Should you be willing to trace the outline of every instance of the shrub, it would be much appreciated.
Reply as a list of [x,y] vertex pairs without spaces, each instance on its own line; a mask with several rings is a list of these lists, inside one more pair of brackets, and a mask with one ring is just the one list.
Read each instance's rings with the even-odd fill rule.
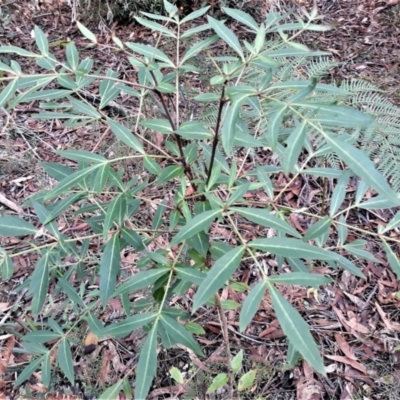
[[[325,376],[324,362],[308,326],[300,314],[280,292],[276,285],[300,285],[314,287],[332,282],[331,278],[313,272],[313,266],[322,263],[334,269],[344,269],[365,280],[364,273],[350,258],[381,262],[365,249],[366,240],[346,241],[350,230],[354,236],[367,236],[380,240],[394,273],[400,278],[400,264],[390,244],[396,241],[389,232],[400,225],[400,212],[385,225],[378,225],[376,231],[366,231],[346,221],[350,212],[357,209],[367,210],[398,207],[400,199],[364,152],[357,147],[358,131],[380,125],[368,114],[339,103],[350,94],[344,87],[318,83],[316,79],[294,79],[284,72],[294,59],[319,56],[327,53],[311,50],[293,40],[304,29],[323,30],[328,28],[314,23],[316,14],[306,15],[308,22],[282,23],[283,17],[269,13],[261,26],[242,11],[225,8],[225,13],[245,26],[254,36],[254,43],[241,42],[225,24],[211,17],[206,24],[185,31],[186,23],[206,14],[208,6],[180,19],[175,6],[165,1],[168,16],[151,15],[136,20],[177,44],[175,48],[204,30],[215,33],[187,47],[183,54],[168,55],[160,48],[137,43],[123,43],[114,36],[115,46],[137,70],[137,83],[119,79],[116,71],[92,71],[93,59],[81,59],[73,42],[66,47],[66,61],[59,61],[50,53],[46,36],[37,26],[34,32],[39,54],[13,46],[0,46],[0,53],[13,53],[36,61],[43,72],[25,76],[16,60],[0,66],[7,76],[0,79],[7,84],[0,95],[0,105],[11,109],[20,103],[40,100],[43,111],[33,116],[41,120],[64,120],[64,126],[73,127],[99,123],[109,127],[117,139],[130,148],[130,155],[107,159],[104,155],[82,150],[62,150],[56,154],[77,163],[74,170],[63,164],[42,163],[44,170],[58,182],[53,188],[41,192],[26,201],[25,207],[32,207],[38,217],[31,220],[6,215],[0,216],[0,232],[3,237],[31,237],[30,246],[8,252],[2,249],[1,273],[4,280],[12,278],[14,257],[37,252],[38,261],[32,274],[17,290],[28,288],[32,298],[30,310],[34,318],[21,340],[22,346],[33,356],[15,383],[19,386],[41,367],[43,385],[50,386],[53,350],[57,349],[57,364],[71,383],[75,381],[71,348],[76,330],[86,321],[94,337],[123,337],[142,327],[147,334],[136,366],[135,399],[145,399],[156,373],[158,341],[166,348],[181,344],[201,356],[203,350],[190,332],[199,333],[203,330],[191,322],[187,312],[169,305],[171,297],[184,294],[197,285],[190,312],[195,313],[203,306],[216,306],[223,316],[219,290],[227,285],[238,290],[240,286],[234,283],[235,272],[248,262],[255,266],[257,279],[249,288],[239,316],[239,327],[242,332],[253,319],[265,294],[271,297],[274,311],[289,342],[288,365],[293,365],[300,355],[318,372]],[[181,89],[182,78],[199,70],[191,61],[219,40],[229,46],[230,54],[208,58],[217,74],[209,77],[209,90],[188,99]],[[297,180],[305,181],[312,176],[323,186],[319,207],[297,207],[285,200],[285,191]],[[91,228],[83,237],[60,232],[56,220],[62,216],[69,219],[71,206]],[[126,314],[122,321],[104,326],[96,315],[114,297],[120,297]],[[69,325],[51,311],[49,287],[65,297],[65,306],[74,312],[75,318]],[[128,112],[124,121],[110,115],[122,92],[137,99],[139,110]],[[210,391],[228,382],[232,397],[235,377],[241,366],[241,355],[237,355],[228,366],[229,374],[216,377]],[[141,255],[135,266],[139,271],[129,278],[121,270],[121,251],[134,251]],[[237,220],[269,229],[268,237],[245,239]],[[118,168],[122,159],[141,163],[148,173],[145,179]],[[167,188],[173,192],[172,200],[155,204],[145,193],[150,184],[163,194]],[[312,221],[304,235],[290,224],[291,216],[304,215]],[[108,399],[131,384],[122,378],[102,395]],[[99,86],[99,99],[95,108],[84,93],[97,82]],[[228,244],[214,232],[220,223],[230,230],[233,240]],[[348,168],[336,169],[325,165],[326,156],[332,154]],[[153,216],[151,226],[139,227],[137,217],[144,211]],[[358,179],[355,196],[346,196],[346,186],[354,176]],[[262,263],[268,257],[276,256],[278,268],[267,271]],[[238,388],[244,390],[256,374],[252,372],[242,376]],[[99,47],[94,34],[78,22],[82,34]],[[145,289],[146,300],[131,304],[132,294]],[[256,152],[268,154],[269,165],[256,164]],[[79,282],[87,275],[99,289],[87,289]],[[154,133],[165,135],[164,147],[154,143]],[[257,201],[248,194],[262,193],[267,200]],[[178,381],[184,381],[178,370],[172,369],[171,374]],[[158,105],[150,108],[144,119],[143,104]],[[277,186],[275,181],[278,176],[284,179],[284,186]],[[327,179],[335,183],[332,191],[328,190]],[[278,32],[281,40],[266,39]],[[366,192],[378,194],[366,200]],[[253,168],[243,165],[248,158]]]

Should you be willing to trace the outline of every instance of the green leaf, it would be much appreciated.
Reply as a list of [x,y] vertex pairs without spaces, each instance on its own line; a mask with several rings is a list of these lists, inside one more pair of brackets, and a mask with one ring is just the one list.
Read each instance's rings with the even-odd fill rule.
[[73,386],[74,384],[74,376],[73,361],[72,354],[68,340],[64,337],[63,337],[57,351],[57,360],[59,365],[61,369]]
[[187,244],[196,250],[202,257],[206,257],[209,247],[209,235],[207,234],[203,231],[201,231],[187,240]]
[[245,248],[242,246],[238,246],[228,252],[216,261],[199,287],[194,297],[193,312],[199,308],[200,306],[208,301],[210,297],[216,293],[234,273],[240,264]]
[[202,231],[208,230],[210,226],[214,219],[221,216],[221,210],[211,210],[197,215],[188,222],[185,226],[180,229],[178,233],[173,239],[170,244],[171,247],[176,245],[181,242],[193,236]]
[[358,258],[365,259],[371,261],[375,263],[382,263],[380,260],[375,257],[369,252],[350,245],[346,245],[342,247],[347,250],[349,253],[354,255]]
[[346,171],[339,179],[332,194],[331,200],[330,203],[330,210],[329,214],[331,217],[335,215],[340,206],[343,202],[345,198],[347,185],[350,177],[351,172],[350,171]]
[[184,172],[183,168],[181,166],[177,165],[172,165],[163,169],[156,182],[159,184],[164,183],[171,180],[176,177],[182,176]]
[[92,190],[97,193],[101,193],[103,190],[106,183],[108,179],[112,173],[111,170],[110,163],[106,163],[101,166],[93,173],[92,177],[93,179]]
[[325,376],[326,374],[322,358],[319,353],[318,348],[310,332],[309,327],[299,313],[279,292],[272,284],[268,284],[275,312],[282,329],[284,333],[295,348],[311,366],[318,372]]
[[156,31],[161,32],[163,36],[168,37],[175,38],[176,40],[176,35],[171,30],[160,24],[153,21],[147,20],[143,18],[135,16],[136,21],[140,24],[146,27]]
[[250,370],[242,376],[239,380],[238,386],[238,390],[239,392],[247,389],[251,387],[253,384],[256,376],[257,370]]
[[[1,248],[0,249],[0,261],[1,277],[4,281],[12,278],[14,271],[14,265],[12,261],[10,256]],[[1,233],[1,228],[0,231]]]
[[267,283],[263,280],[255,285],[252,289],[244,301],[242,309],[240,313],[239,324],[239,328],[242,333],[251,321],[258,310],[265,292],[266,286],[267,288]]
[[113,292],[113,297],[123,294],[133,293],[154,283],[158,279],[169,271],[169,268],[156,268],[158,269],[153,269],[137,273],[131,278],[118,287],[114,293]]
[[292,273],[288,273],[271,276],[269,277],[269,281],[275,283],[291,285],[309,286],[316,287],[320,285],[331,283],[332,279],[328,277],[322,276],[324,275],[313,274],[305,272],[294,272]]
[[18,79],[14,79],[1,91],[0,96],[0,108],[4,106],[9,99],[14,95],[17,89]]
[[189,323],[185,324],[185,328],[190,332],[197,335],[201,335],[206,333],[202,326],[194,322],[187,322]]
[[47,56],[49,53],[49,46],[48,41],[46,36],[41,29],[37,26],[34,27],[34,32],[36,44],[42,55]]
[[213,138],[213,135],[211,131],[205,128],[203,124],[195,121],[187,121],[182,123],[176,133],[186,139],[193,140],[191,139],[203,140],[207,140]]
[[31,305],[33,314],[38,315],[42,309],[47,295],[49,283],[49,259],[50,253],[46,252],[40,259],[37,264],[33,272],[30,285],[30,291],[33,295],[32,303]]
[[207,48],[217,41],[219,37],[215,35],[213,36],[208,38],[197,43],[190,47],[184,55],[181,61],[180,65],[184,64],[186,61],[193,57],[198,55],[201,51]]
[[227,201],[227,205],[229,206],[233,204],[237,201],[243,198],[243,197],[249,190],[251,182],[246,182],[234,188],[237,189],[231,194],[230,195]]
[[[99,107],[100,111],[118,96],[121,90],[125,90],[129,91],[126,86],[116,82],[112,80],[118,78],[118,74],[110,69],[106,72],[106,76],[102,82],[101,80],[100,87],[100,93],[101,99]],[[132,93],[136,94],[138,92],[133,89],[135,91]],[[110,77],[112,79],[106,79]]]
[[110,231],[114,225],[121,226],[123,223],[127,208],[126,195],[125,193],[120,193],[122,194],[117,195],[111,203],[107,209],[104,222],[103,231],[103,240],[105,240]]
[[148,172],[155,175],[159,175],[162,171],[161,167],[159,165],[153,158],[149,156],[145,156],[143,160],[144,166]]
[[165,206],[164,201],[162,201],[158,206],[153,218],[152,223],[152,229],[156,230],[157,229],[162,225],[163,221],[162,217],[166,209],[166,204]]
[[224,386],[229,380],[228,376],[224,373],[220,373],[214,378],[211,384],[208,388],[206,394],[210,394],[215,392],[216,391],[220,388]]
[[[215,154],[214,165],[220,164],[219,165],[221,166],[221,170],[228,174],[230,170],[228,165],[225,159],[218,150],[217,150]],[[210,160],[212,153],[211,147],[206,144],[207,143],[201,142],[200,141],[200,145],[203,151],[203,154],[206,159],[208,165],[210,164]]]
[[19,386],[29,379],[32,375],[38,368],[39,366],[42,362],[44,358],[44,356],[37,358],[30,362],[22,371],[15,382],[14,381],[14,386],[17,387]]
[[346,225],[346,219],[342,214],[339,218],[338,223],[336,226],[337,228],[339,239],[339,245],[342,246],[346,241],[348,234],[348,228]]
[[235,355],[232,360],[231,363],[232,370],[234,374],[237,374],[242,367],[243,357],[243,350],[241,349],[238,354]]
[[92,312],[88,312],[87,315],[86,320],[89,326],[90,331],[99,338],[101,338],[105,336],[104,331],[104,327],[102,323]]
[[37,54],[23,49],[15,46],[1,46],[0,49],[0,54],[3,53],[14,53],[24,57],[29,57],[38,58],[41,56]]
[[44,225],[46,225],[52,221],[68,208],[71,205],[75,203],[83,197],[85,195],[82,193],[75,193],[71,195],[58,202],[55,206],[47,216],[43,224]]
[[387,243],[386,241],[382,239],[382,243],[384,247],[387,257],[389,263],[392,270],[396,275],[399,281],[400,279],[400,261],[399,259],[391,248]]
[[365,275],[361,272],[361,270],[357,267],[349,260],[345,257],[340,255],[337,255],[338,257],[336,261],[340,266],[356,276],[357,276],[361,278],[366,279]]
[[25,236],[37,232],[37,229],[31,224],[21,218],[16,217],[12,216],[0,216],[0,235],[4,237]]
[[230,207],[230,210],[238,213],[250,221],[263,226],[275,229],[280,232],[285,233],[298,238],[302,238],[301,234],[300,234],[291,226],[285,221],[275,215],[271,214],[271,211],[267,209],[257,209],[245,207]]
[[221,22],[215,19],[210,16],[207,16],[208,23],[210,27],[214,30],[219,37],[223,40],[240,56],[243,61],[244,59],[244,55],[239,41],[233,32],[228,28]]
[[321,219],[316,223],[310,227],[308,229],[306,233],[303,238],[304,241],[308,241],[312,239],[316,238],[324,234],[330,229],[331,224],[331,220],[329,217],[325,217]]
[[257,23],[252,16],[240,10],[224,7],[222,7],[222,9],[226,14],[245,25],[248,27],[255,33],[257,32],[259,28]]
[[169,372],[171,376],[174,380],[180,384],[183,384],[184,382],[183,376],[182,375],[180,371],[175,367],[171,367],[173,368],[170,368]]
[[192,20],[200,17],[206,13],[209,10],[210,6],[205,6],[207,7],[203,7],[191,13],[185,17],[179,22],[182,24],[183,24]]
[[73,107],[73,111],[78,112],[95,119],[101,119],[101,114],[92,106],[91,105],[79,100],[72,98],[74,97],[69,97],[70,102]]
[[206,276],[206,274],[205,273],[193,268],[189,268],[175,267],[175,270],[179,279],[186,280],[194,284],[199,285],[202,283]]
[[176,343],[180,343],[194,351],[197,354],[201,356],[203,355],[201,348],[197,342],[189,332],[178,322],[165,314],[161,314],[161,322],[164,328],[174,340]]
[[398,211],[394,217],[389,221],[382,231],[382,233],[384,233],[396,228],[398,228],[400,225],[400,211]]
[[371,187],[378,191],[382,195],[386,196],[387,200],[392,201],[398,205],[400,201],[396,193],[392,190],[387,181],[375,168],[373,163],[363,151],[355,148],[350,144],[338,138],[335,138],[330,135],[323,135],[335,153],[347,164],[349,168],[368,184]]
[[151,386],[152,380],[156,374],[157,366],[157,322],[156,322],[149,333],[140,353],[139,361],[137,366],[135,396],[135,400],[142,400],[146,399]]
[[78,304],[85,308],[86,306],[82,299],[81,298],[77,293],[73,287],[70,282],[63,278],[58,280],[58,284],[63,290],[67,296],[74,304]]
[[52,331],[46,330],[35,330],[37,331],[32,331],[23,336],[23,339],[26,341],[36,343],[44,343],[55,340],[59,339],[62,335],[59,334]]
[[283,164],[284,173],[287,174],[292,171],[301,153],[306,135],[306,131],[307,121],[304,120],[300,123],[294,128],[286,141],[288,144],[284,152],[283,157]]
[[83,150],[67,150],[63,151],[57,151],[57,153],[61,156],[75,161],[87,163],[103,163],[107,162],[107,160],[104,156],[87,151]]
[[286,105],[280,105],[273,108],[272,112],[273,112],[268,122],[268,126],[265,138],[268,142],[273,150],[275,150],[278,142],[278,137],[283,118],[284,114],[286,110]]
[[77,171],[61,180],[45,197],[45,200],[48,200],[52,198],[56,197],[61,194],[73,187],[77,185],[83,180],[92,172],[99,168],[103,164],[96,164],[91,166]]
[[141,121],[140,124],[157,132],[159,132],[165,134],[169,134],[173,133],[173,130],[169,121],[165,119],[154,119],[146,121]]
[[160,50],[154,47],[147,45],[139,43],[136,43],[126,42],[125,45],[132,50],[146,57],[151,61],[152,59],[156,59],[166,63],[167,64],[172,67],[174,67],[174,63],[169,59],[167,55]]
[[125,227],[123,227],[121,231],[123,236],[124,240],[136,250],[139,251],[144,249],[144,245],[141,236],[136,232]]
[[[396,207],[398,206],[398,201],[395,201],[391,199],[388,199],[386,195],[378,195],[360,204],[358,204],[358,207],[364,209],[368,210],[381,209],[386,209]],[[383,176],[382,179],[384,179]]]
[[260,182],[264,184],[263,188],[266,193],[271,201],[274,197],[274,186],[268,174],[262,167],[258,166],[257,169],[257,176]]
[[281,256],[286,257],[301,258],[323,260],[337,260],[340,255],[303,242],[301,240],[288,238],[268,238],[266,239],[259,239],[249,242],[247,246],[260,250]]
[[124,379],[120,379],[116,383],[106,390],[100,395],[98,399],[101,400],[118,400],[120,399],[119,394],[123,385],[124,381]]
[[157,314],[153,312],[148,312],[150,313],[145,313],[131,316],[120,322],[114,323],[104,328],[104,335],[109,335],[116,338],[121,338],[131,333],[135,330],[142,327],[147,324],[151,322],[156,318]]
[[76,21],[77,26],[80,31],[85,37],[91,41],[96,44],[97,43],[97,39],[95,35],[88,29],[84,26],[78,21]]
[[43,385],[47,388],[49,388],[51,381],[51,353],[49,350],[46,355],[45,355],[43,359],[41,372],[42,374],[42,379]]
[[221,304],[222,309],[227,310],[233,310],[238,308],[241,306],[240,303],[237,302],[232,300],[223,300],[222,299]]
[[295,366],[297,362],[299,357],[299,353],[295,348],[291,342],[289,342],[288,350],[287,355],[287,363],[289,367],[291,367]]
[[145,155],[146,154],[142,146],[131,131],[127,128],[121,124],[117,123],[117,122],[107,118],[107,122],[111,128],[111,129],[118,139],[141,154]]
[[106,306],[115,289],[116,279],[118,273],[120,269],[120,245],[118,232],[112,236],[112,237],[107,243],[100,264],[100,296],[102,303],[104,307]]
[[77,68],[79,64],[79,54],[77,49],[74,43],[69,43],[66,47],[66,56],[69,66],[75,71]]

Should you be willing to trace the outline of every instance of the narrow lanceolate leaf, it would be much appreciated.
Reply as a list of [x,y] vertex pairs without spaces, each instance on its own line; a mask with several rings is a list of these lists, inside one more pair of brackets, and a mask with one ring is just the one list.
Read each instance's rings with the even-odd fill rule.
[[304,142],[306,135],[306,129],[307,123],[304,119],[303,122],[299,123],[293,130],[289,137],[286,141],[288,144],[284,152],[283,157],[283,167],[285,174],[287,174],[292,171],[298,159],[303,147]]
[[131,278],[116,289],[117,290],[113,293],[113,297],[118,295],[125,294],[131,294],[138,290],[139,290],[148,286],[155,282],[156,280],[168,272],[170,270],[167,268],[158,268],[150,270],[147,271],[143,271],[136,274]]
[[400,225],[400,211],[398,211],[394,217],[388,222],[386,226],[382,231],[382,233],[384,233],[396,228],[398,228]]
[[88,175],[98,168],[102,164],[95,164],[91,166],[77,171],[63,179],[46,195],[45,200],[48,200],[57,196],[67,191],[71,188],[78,185],[81,181],[85,179]]
[[278,136],[283,117],[286,110],[286,106],[285,105],[281,105],[274,108],[274,111],[268,122],[268,126],[265,138],[268,142],[273,150],[276,148],[278,140]]
[[160,24],[153,21],[144,19],[145,18],[137,17],[138,16],[134,17],[138,23],[146,27],[156,31],[161,32],[163,36],[168,37],[176,38],[176,35],[171,30]]
[[41,374],[42,372],[42,379],[43,385],[47,388],[49,388],[51,380],[51,351],[48,351],[48,352],[44,357],[42,365]]
[[184,171],[182,167],[178,165],[171,165],[164,169],[159,176],[156,182],[159,184],[164,183],[172,179],[177,177],[182,176]]
[[104,156],[87,151],[83,150],[67,150],[63,151],[57,151],[57,153],[61,156],[75,161],[89,163],[103,163],[107,161],[107,160]]
[[32,234],[37,232],[37,229],[33,225],[26,221],[21,218],[16,217],[12,216],[0,216],[0,236],[6,237],[21,236]]
[[265,292],[267,285],[266,281],[262,280],[255,285],[251,290],[244,302],[242,309],[240,313],[239,326],[241,331],[243,332],[251,321],[258,310]]
[[118,382],[113,385],[106,390],[99,396],[98,400],[118,400],[120,399],[119,394],[123,385],[124,381],[124,379],[119,379]]
[[200,17],[206,13],[209,10],[210,6],[206,6],[206,7],[201,8],[191,13],[181,20],[181,24],[183,24],[187,22]]
[[289,367],[290,367],[294,366],[297,362],[299,357],[299,353],[295,348],[291,342],[290,342],[288,347],[287,356],[287,362]]
[[148,394],[154,377],[156,373],[157,365],[157,322],[156,322],[149,333],[140,353],[139,360],[136,371],[137,371],[136,377],[135,396],[135,400],[142,400],[146,399]]
[[170,60],[166,54],[159,49],[156,48],[151,46],[139,43],[126,42],[125,45],[132,50],[146,57],[150,60],[156,59],[160,61],[164,62],[168,64],[172,67],[174,67],[174,63]]
[[101,260],[100,267],[100,297],[102,301],[103,306],[105,307],[109,299],[112,295],[115,289],[116,279],[118,273],[120,269],[120,244],[118,234],[114,234],[114,235],[108,242],[105,248],[104,253]]
[[283,238],[268,238],[266,239],[258,239],[248,243],[249,247],[275,254],[279,256],[297,258],[315,259],[324,260],[335,260],[339,257],[337,254],[303,242],[297,239]]
[[4,106],[9,99],[13,96],[16,91],[18,82],[18,79],[14,79],[1,91],[0,96],[0,108]]
[[49,46],[47,38],[43,31],[37,26],[35,26],[34,31],[36,44],[42,55],[47,56],[49,53]]
[[200,285],[203,281],[205,279],[206,275],[205,273],[200,271],[193,268],[188,268],[176,267],[175,270],[177,272],[177,276],[179,279],[186,280],[197,285]]
[[85,195],[82,193],[75,193],[58,202],[54,208],[49,213],[42,225],[46,225],[56,218],[59,215],[63,212],[71,205],[75,203],[83,197]]
[[198,122],[192,121],[187,121],[182,123],[176,133],[186,139],[190,139],[205,140],[211,139],[213,136],[212,132],[209,129],[205,128],[203,124]]
[[58,348],[57,355],[57,360],[60,367],[63,372],[70,382],[74,385],[74,374],[72,354],[68,340],[64,337],[61,342]]
[[31,377],[32,375],[37,369],[45,357],[43,356],[35,359],[28,364],[22,371],[18,377],[14,384],[15,386],[19,386]]
[[157,314],[153,312],[149,313],[145,313],[132,316],[128,317],[124,320],[120,322],[114,323],[104,328],[104,335],[109,335],[116,338],[121,338],[131,333],[135,330],[142,327],[147,324],[151,322],[156,318]]
[[63,278],[58,280],[58,284],[62,289],[69,299],[71,301],[75,304],[78,304],[82,306],[82,307],[86,307],[86,305],[78,294],[73,287],[70,282]]
[[303,238],[304,242],[318,237],[322,235],[328,230],[329,230],[331,224],[331,220],[329,217],[325,217],[320,220],[309,228]]
[[77,49],[74,43],[69,43],[66,47],[66,55],[69,66],[75,71],[77,68],[79,64],[79,54]]
[[41,57],[40,55],[26,50],[15,46],[1,46],[0,49],[0,54],[3,53],[14,53],[24,57],[30,57],[37,58]]
[[243,246],[238,246],[228,252],[216,261],[214,265],[207,274],[207,276],[200,285],[194,298],[193,308],[193,312],[210,299],[211,296],[217,292],[233,274],[239,266],[245,250]]
[[243,51],[238,39],[234,33],[227,27],[221,22],[207,15],[208,23],[210,26],[222,40],[223,40],[240,56],[243,61],[244,59]]
[[345,198],[347,185],[350,177],[351,171],[346,171],[339,179],[333,192],[331,199],[330,206],[330,210],[329,214],[331,217],[335,215],[340,206],[343,202]]
[[238,10],[226,7],[222,7],[223,11],[228,15],[233,18],[245,25],[249,27],[254,33],[258,31],[259,27],[257,23],[252,16],[240,10]]
[[36,266],[32,275],[30,286],[30,291],[33,295],[32,304],[32,312],[34,315],[38,315],[42,308],[45,301],[48,290],[49,280],[49,251],[41,257]]
[[400,279],[400,261],[399,259],[391,248],[384,239],[383,241],[382,239],[382,243],[384,247],[387,257],[389,263],[392,270],[396,275],[399,281]]
[[371,261],[375,263],[382,263],[381,261],[374,256],[369,252],[365,250],[349,245],[346,245],[342,247],[347,250],[349,253],[354,255],[358,258],[365,259]]
[[52,331],[44,330],[35,330],[37,331],[32,331],[23,336],[24,341],[35,343],[44,343],[55,340],[60,338],[60,334],[56,333]]
[[118,139],[141,154],[145,154],[145,152],[141,144],[130,130],[121,124],[108,118],[107,117],[107,122],[111,128],[111,129]]
[[181,228],[177,235],[173,239],[170,245],[173,246],[187,239],[204,230],[208,230],[213,220],[221,215],[221,210],[211,210],[197,215],[188,222],[185,226]]
[[164,328],[169,335],[173,337],[175,342],[183,345],[189,348],[199,355],[203,355],[202,351],[198,343],[188,331],[178,322],[172,318],[164,314],[162,314],[161,318],[161,322]]
[[287,273],[278,275],[270,276],[268,281],[282,284],[295,285],[316,287],[320,285],[327,284],[332,282],[331,278],[320,275],[303,272],[295,272],[291,273]]
[[87,28],[84,26],[78,21],[76,22],[78,27],[78,28],[83,35],[88,39],[94,43],[97,43],[97,39],[95,35]]
[[328,134],[324,134],[324,137],[335,153],[347,164],[349,168],[368,184],[371,187],[378,191],[382,195],[386,196],[387,199],[392,201],[399,206],[400,200],[395,192],[391,188],[387,181],[375,168],[373,163],[364,152],[355,148],[350,144],[338,138],[335,138]]
[[169,121],[165,119],[151,119],[153,120],[141,121],[140,124],[155,131],[165,134],[169,134],[173,133],[173,130]]
[[[4,281],[9,279],[13,276],[14,270],[14,265],[11,259],[6,253],[2,254],[3,253],[1,247],[0,250],[0,268],[1,272],[0,275],[1,277]],[[0,231],[1,233],[1,228]]]
[[230,210],[234,211],[238,213],[247,219],[253,222],[263,226],[275,229],[283,233],[285,233],[298,238],[302,238],[301,234],[300,234],[292,227],[285,221],[275,215],[271,214],[270,210],[266,209],[255,209],[244,207],[230,207]]
[[194,56],[196,56],[203,50],[207,48],[218,40],[220,38],[216,35],[213,36],[208,38],[197,43],[189,48],[183,57],[181,61],[180,65],[182,65],[188,60]]
[[361,278],[366,279],[365,275],[364,275],[360,269],[353,264],[350,260],[343,256],[339,255],[337,255],[338,257],[336,261],[340,266],[353,274]]
[[309,327],[299,313],[279,292],[272,284],[268,284],[276,315],[283,331],[295,348],[314,369],[323,375],[326,376],[324,365],[316,344],[310,332]]
[[122,194],[117,195],[111,203],[107,209],[103,227],[103,240],[105,240],[110,230],[115,224],[118,226],[122,225],[126,211],[127,206],[125,193],[120,193]]

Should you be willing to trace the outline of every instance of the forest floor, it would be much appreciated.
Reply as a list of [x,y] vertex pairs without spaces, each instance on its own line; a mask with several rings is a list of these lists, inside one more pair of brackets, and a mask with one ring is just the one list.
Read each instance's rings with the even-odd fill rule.
[[[381,266],[367,261],[361,265],[368,280],[362,280],[346,272],[334,275],[335,283],[322,288],[314,299],[305,288],[291,287],[287,295],[310,325],[314,337],[324,354],[328,378],[315,374],[304,361],[289,370],[282,369],[288,346],[276,318],[267,300],[257,314],[252,325],[242,334],[238,331],[236,310],[227,311],[227,318],[230,323],[230,340],[233,349],[246,351],[247,368],[256,368],[258,373],[252,389],[240,398],[291,399],[306,400],[329,399],[400,400],[400,298],[394,294],[400,293],[400,284],[388,267],[382,252],[372,242],[371,249],[376,249],[376,257],[382,260]],[[312,48],[329,51],[340,65],[330,71],[329,80],[365,79],[382,89],[391,101],[400,107],[400,4],[388,1],[333,1],[317,0],[318,7],[325,23],[335,23],[334,29],[326,32],[306,32],[297,39]],[[49,184],[39,162],[59,162],[54,150],[64,149],[107,150],[113,146],[111,135],[87,127],[68,129],[57,123],[49,124],[32,118],[31,114],[39,110],[36,104],[20,104],[16,109],[0,115],[0,214],[19,213],[22,202]],[[75,350],[75,373],[83,378],[72,388],[60,373],[49,391],[42,384],[38,373],[20,387],[12,388],[16,372],[29,361],[24,353],[18,351],[18,341],[12,343],[13,355],[6,360],[0,358],[0,398],[93,399],[123,375],[135,349],[137,337],[132,336],[122,340],[103,342],[88,357]],[[159,353],[160,370],[148,399],[206,399],[205,391],[216,374],[225,371],[226,359],[220,321],[217,315],[207,314],[198,318],[206,333],[197,338],[207,350],[207,359],[201,360],[179,348]],[[17,46],[30,50],[35,46],[31,33],[35,24],[39,25],[54,45],[53,53],[63,59],[64,48],[59,44],[68,39],[80,46],[81,36],[75,24],[71,22],[70,7],[49,1],[37,7],[30,1],[5,2],[0,17],[0,43]],[[29,300],[12,294],[13,285],[21,284],[36,260],[20,257],[14,261],[16,268],[12,281],[3,283],[0,290],[0,322],[15,320],[21,330],[26,324],[24,308]],[[133,69],[114,52],[93,48],[83,50],[80,55],[96,59],[95,68],[119,70],[128,80]],[[148,30],[131,23],[125,26],[114,22],[113,27],[116,36],[125,41],[149,42],[154,39]],[[190,384],[182,388],[167,376],[171,366],[199,370]],[[86,23],[102,43],[112,43],[111,32],[105,23]],[[122,305],[114,301],[100,317],[102,321],[111,321],[123,313]],[[10,335],[0,335],[0,357],[10,346]],[[355,222],[368,231],[375,222],[371,214],[367,220],[359,219]],[[223,293],[226,299],[243,302],[242,293]],[[0,244],[8,249],[21,244],[18,238]],[[250,278],[250,270],[244,269],[238,279],[246,284]],[[68,229],[86,229],[78,218]],[[300,188],[293,188],[287,195],[297,196]],[[303,230],[299,221],[293,221],[298,229]],[[221,393],[213,398],[226,398],[226,394]],[[278,8],[288,8],[283,0]],[[7,62],[7,55],[1,55],[0,60]],[[246,3],[246,8],[251,9],[252,1]],[[309,4],[300,4],[309,9]]]

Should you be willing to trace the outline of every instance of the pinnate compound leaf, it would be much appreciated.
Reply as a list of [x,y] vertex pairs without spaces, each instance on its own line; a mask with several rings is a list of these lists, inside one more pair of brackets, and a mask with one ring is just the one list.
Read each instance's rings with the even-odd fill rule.
[[119,400],[120,398],[119,394],[123,385],[124,381],[124,379],[122,379],[110,387],[101,394],[98,399],[101,400]]
[[146,287],[153,283],[162,276],[166,274],[170,270],[167,268],[159,268],[153,269],[147,271],[143,271],[136,274],[117,288],[115,292],[113,293],[113,297],[118,295],[135,293],[134,292]]
[[200,306],[208,301],[212,295],[214,295],[225,283],[233,274],[240,264],[243,255],[245,250],[244,246],[238,246],[228,252],[216,261],[212,268],[208,272],[206,277],[200,285],[195,296],[194,295],[193,311],[197,310]]
[[265,292],[266,286],[267,288],[267,284],[264,280],[259,282],[253,287],[248,295],[244,301],[242,309],[240,313],[239,323],[240,331],[243,332],[251,321],[254,316],[258,310]]
[[214,378],[211,384],[207,390],[206,394],[210,394],[213,393],[226,384],[229,380],[228,376],[224,373],[220,373]]
[[351,170],[355,173],[371,187],[378,191],[382,195],[383,195],[389,200],[398,205],[400,204],[400,200],[396,193],[391,188],[387,181],[375,168],[374,164],[363,151],[357,149],[345,141],[338,138],[334,138],[332,135],[324,134],[324,137],[333,150],[348,166]]
[[157,365],[157,322],[156,322],[149,333],[145,342],[141,350],[138,364],[137,368],[135,394],[135,400],[142,400],[146,399],[148,394],[154,377],[156,373]]
[[247,219],[262,226],[271,228],[275,229],[280,232],[285,233],[298,238],[302,238],[301,234],[298,232],[284,220],[272,214],[269,209],[256,209],[245,207],[230,207],[230,210],[234,211],[238,213]]
[[118,139],[141,154],[145,155],[145,152],[142,146],[138,140],[130,130],[121,124],[108,118],[107,117],[107,122],[111,128],[111,129]]
[[165,314],[161,314],[161,322],[164,328],[169,335],[174,338],[175,343],[180,343],[194,351],[197,354],[202,356],[203,354],[201,349],[198,343],[188,331],[178,322]]
[[118,232],[108,241],[103,254],[100,265],[100,296],[102,303],[104,307],[106,306],[108,301],[112,295],[115,289],[116,279],[120,269],[120,263],[121,259],[120,254],[120,245]]
[[331,283],[332,279],[328,277],[322,275],[314,274],[303,272],[295,272],[291,273],[287,273],[278,275],[270,276],[268,281],[281,284],[308,286],[316,287],[320,285]]
[[303,242],[301,240],[288,238],[268,238],[266,239],[257,239],[248,243],[249,247],[275,254],[279,256],[295,258],[301,258],[323,260],[337,260],[339,256],[337,254]]
[[68,340],[64,337],[61,342],[58,348],[57,355],[57,360],[60,367],[63,372],[70,382],[74,385],[74,376],[73,361],[72,354]]
[[172,240],[170,245],[174,246],[183,241],[191,237],[204,230],[208,230],[213,220],[221,215],[221,210],[210,210],[197,215],[188,222],[185,226],[181,228],[176,236]]
[[312,367],[318,372],[325,376],[326,374],[322,358],[319,353],[318,348],[310,332],[309,327],[299,313],[279,292],[272,284],[268,284],[275,312],[282,329],[284,333],[295,348],[309,364]]
[[6,237],[21,236],[32,234],[37,232],[37,229],[33,225],[26,221],[20,218],[12,216],[0,216],[0,236]]
[[151,322],[156,318],[157,314],[152,312],[150,313],[145,313],[131,316],[120,322],[114,323],[104,328],[104,335],[109,335],[116,338],[121,338],[129,334],[135,330],[142,327],[147,324]]

